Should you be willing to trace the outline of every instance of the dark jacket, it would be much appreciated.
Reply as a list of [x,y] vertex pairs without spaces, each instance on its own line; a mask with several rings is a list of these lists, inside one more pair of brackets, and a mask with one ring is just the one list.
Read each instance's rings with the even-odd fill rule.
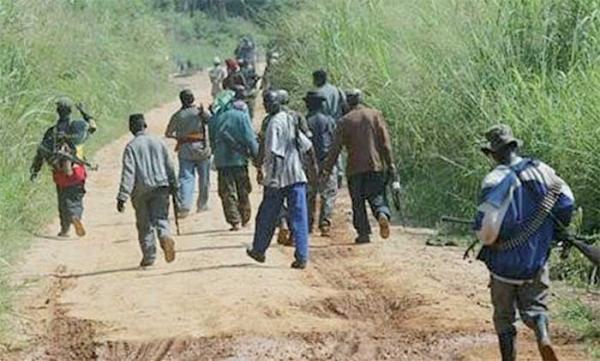
[[336,122],[334,118],[326,115],[319,111],[320,112],[310,113],[307,116],[307,121],[310,132],[310,139],[313,145],[319,166],[321,167],[326,159],[328,153],[333,147],[335,139]]

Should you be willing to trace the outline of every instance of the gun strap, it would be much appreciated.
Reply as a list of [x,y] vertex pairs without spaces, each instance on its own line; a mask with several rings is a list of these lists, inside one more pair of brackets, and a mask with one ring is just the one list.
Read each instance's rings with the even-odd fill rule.
[[[518,247],[527,242],[541,227],[551,213],[555,205],[558,201],[561,195],[562,183],[554,179],[548,191],[541,200],[538,208],[529,222],[514,236],[497,244],[495,248],[503,251],[510,250]],[[519,172],[517,175],[524,186],[527,184],[521,177]]]

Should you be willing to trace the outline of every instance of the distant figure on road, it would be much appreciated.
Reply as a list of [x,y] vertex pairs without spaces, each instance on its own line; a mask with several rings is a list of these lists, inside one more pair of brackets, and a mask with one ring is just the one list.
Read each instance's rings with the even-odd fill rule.
[[306,191],[307,177],[303,168],[302,159],[305,156],[313,160],[313,173],[317,173],[312,145],[307,137],[298,129],[298,125],[295,119],[282,109],[281,100],[277,92],[270,91],[265,94],[264,105],[270,119],[266,121],[268,125],[265,137],[265,151],[263,169],[264,177],[263,181],[264,189],[264,195],[256,219],[255,231],[252,248],[247,250],[248,256],[260,263],[265,262],[265,254],[270,244],[281,213],[283,202],[287,201],[290,226],[295,242],[295,260],[292,264],[291,268],[302,269],[306,267],[309,255],[308,245],[309,239]]
[[[321,169],[324,165],[327,155],[333,146],[335,137],[336,123],[334,118],[323,113],[323,106],[326,99],[317,92],[312,91],[307,93],[304,99],[308,112],[306,117],[308,126],[310,130],[310,138],[313,145],[318,163]],[[309,207],[309,229],[312,232],[317,213],[317,199],[320,194],[320,208],[318,220],[318,226],[322,236],[329,236],[332,223],[332,216],[335,205],[335,201],[337,194],[337,173],[334,166],[328,178],[309,185],[308,199]]]
[[207,210],[210,190],[210,165],[211,150],[208,139],[208,134],[206,127],[210,115],[204,111],[203,106],[198,107],[194,105],[195,98],[191,90],[185,89],[180,94],[181,108],[172,116],[165,132],[165,137],[177,140],[177,145],[175,149],[178,154],[179,164],[179,174],[181,207],[179,217],[183,219],[188,216],[192,208],[193,197],[197,172],[199,193],[196,206],[198,213]]
[[257,59],[256,46],[254,42],[248,37],[243,37],[240,42],[240,43],[234,52],[236,59],[243,59],[247,63],[255,68]]
[[357,244],[370,243],[371,228],[367,215],[365,203],[369,203],[373,214],[379,224],[381,237],[387,239],[390,234],[390,210],[387,204],[385,194],[386,172],[396,173],[395,165],[393,161],[391,143],[387,125],[381,113],[362,104],[362,92],[357,89],[347,92],[349,111],[337,124],[335,142],[324,163],[321,178],[323,182],[328,181],[342,148],[346,148],[348,155],[347,170],[349,191],[352,200],[353,216],[353,223],[358,235],[356,239]]
[[493,319],[499,342],[502,361],[516,361],[516,311],[525,325],[534,330],[541,356],[544,361],[558,360],[551,345],[548,327],[548,303],[550,279],[548,261],[553,240],[561,241],[569,238],[569,227],[574,207],[574,199],[571,189],[549,166],[537,160],[519,157],[518,152],[522,142],[514,137],[511,128],[502,124],[491,127],[485,134],[485,138],[481,151],[497,165],[483,180],[481,192],[481,200],[475,220],[475,230],[478,238],[485,245],[477,258],[485,263],[491,274],[490,287],[494,312]]
[[227,77],[223,81],[223,89],[229,90],[233,91],[236,86],[241,85],[246,89],[247,85],[238,62],[236,59],[226,59],[227,71]]
[[135,210],[138,239],[143,255],[140,265],[142,267],[148,267],[154,264],[156,256],[156,232],[158,236],[161,248],[163,249],[166,262],[171,263],[175,258],[174,240],[171,236],[168,216],[169,212],[169,194],[178,195],[178,186],[174,167],[165,144],[161,139],[146,133],[147,126],[143,114],[132,114],[129,119],[129,130],[136,137],[129,142],[124,150],[121,181],[117,201],[117,210],[122,213],[125,209],[125,203],[130,197]]
[[221,60],[216,56],[213,61],[213,67],[209,71],[209,77],[212,85],[211,90],[211,94],[214,100],[217,94],[223,90],[223,81],[227,76],[227,72],[221,63]]
[[96,131],[96,125],[92,117],[84,111],[80,104],[78,108],[84,119],[75,120],[71,119],[73,105],[71,99],[63,98],[56,102],[56,110],[58,114],[58,119],[55,125],[47,129],[38,148],[30,169],[30,180],[35,180],[45,161],[51,167],[58,197],[58,207],[60,219],[60,226],[59,237],[68,237],[71,225],[73,225],[78,236],[83,237],[86,233],[82,222],[83,208],[83,200],[85,193],[85,183],[87,174],[83,151],[83,145],[90,135]]
[[269,52],[267,59],[267,63],[263,75],[260,89],[263,93],[267,91],[277,89],[276,85],[274,83],[274,70],[277,65],[279,61],[279,57],[280,57],[278,52]]
[[249,196],[252,189],[248,172],[249,159],[255,157],[258,151],[258,143],[250,119],[247,106],[243,100],[244,88],[238,85],[235,89],[235,97],[228,103],[223,105],[213,117],[209,125],[210,138],[211,146],[214,152],[214,160],[218,173],[218,192],[221,199],[224,213],[226,220],[231,226],[231,231],[238,231],[240,226],[246,226],[251,218],[251,206]]

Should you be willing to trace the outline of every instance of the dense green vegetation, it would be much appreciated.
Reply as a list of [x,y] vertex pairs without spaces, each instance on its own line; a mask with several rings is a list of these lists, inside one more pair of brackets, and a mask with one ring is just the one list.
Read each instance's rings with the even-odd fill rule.
[[[96,117],[100,130],[90,142],[92,148],[125,131],[126,114],[133,111],[143,111],[165,95],[168,70],[168,49],[159,23],[141,2],[113,0],[95,1],[53,1],[48,3],[30,0],[0,0],[0,105],[0,254],[0,275],[5,275],[10,269],[10,262],[15,252],[27,244],[25,240],[55,213],[55,195],[46,170],[42,179],[34,184],[29,182],[29,166],[35,152],[36,146],[46,128],[55,121],[54,102],[59,95],[66,95],[83,102]],[[5,278],[0,276],[0,318],[8,306]]]
[[223,1],[205,0],[146,0],[155,10],[165,27],[167,33],[171,40],[170,44],[172,57],[175,63],[190,62],[193,68],[202,68],[212,65],[212,59],[218,55],[222,60],[231,56],[241,37],[250,36],[260,46],[264,46],[268,43],[263,26],[273,22],[285,9],[288,13],[297,7],[301,0],[227,0]]
[[368,95],[367,102],[383,111],[391,124],[411,220],[431,226],[443,214],[470,216],[474,213],[480,182],[491,166],[477,149],[484,129],[501,121],[512,125],[516,134],[525,141],[525,153],[541,158],[557,169],[571,185],[584,211],[584,229],[589,230],[600,225],[600,195],[597,172],[600,166],[597,137],[600,115],[599,87],[600,83],[600,15],[597,1],[582,0],[496,1],[455,0],[451,1],[375,0],[365,1],[340,0],[314,6],[284,23],[279,42],[285,57],[280,73],[283,82],[298,96],[309,87],[311,70],[320,67],[328,68],[335,82],[345,87],[361,87]]
[[[314,4],[279,25],[279,42],[284,58],[278,72],[281,82],[299,98],[310,86],[310,73],[320,66],[330,71],[334,82],[344,87],[358,87],[364,89],[369,104],[382,110],[391,124],[399,168],[405,189],[410,222],[433,226],[442,214],[471,217],[474,212],[481,180],[491,167],[477,145],[485,128],[501,122],[508,123],[525,143],[524,153],[542,159],[556,168],[572,187],[583,212],[581,228],[589,232],[600,227],[600,191],[598,173],[600,166],[598,135],[600,131],[600,3],[596,0],[513,0],[491,1],[465,0],[433,1],[401,0],[335,0]],[[589,278],[590,266],[576,251],[569,261],[554,262],[553,276],[581,284]]]

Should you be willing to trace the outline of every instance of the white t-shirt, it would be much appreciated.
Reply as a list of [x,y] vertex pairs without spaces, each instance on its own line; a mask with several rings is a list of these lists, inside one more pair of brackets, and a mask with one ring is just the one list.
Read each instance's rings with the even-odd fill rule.
[[298,183],[307,183],[307,178],[303,168],[301,157],[301,153],[303,154],[312,148],[312,144],[308,138],[300,131],[295,123],[295,119],[286,112],[282,111],[270,117],[265,136],[265,143],[264,180],[263,184],[267,187],[278,188],[283,188]]

